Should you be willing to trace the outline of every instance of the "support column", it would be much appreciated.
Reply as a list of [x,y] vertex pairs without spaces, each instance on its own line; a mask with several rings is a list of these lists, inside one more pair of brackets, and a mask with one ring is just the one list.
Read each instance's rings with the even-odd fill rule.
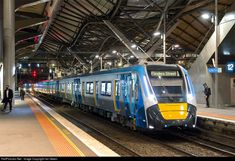
[[[215,41],[216,45],[215,52],[215,68],[218,68],[218,54],[219,38],[219,33],[218,18],[218,0],[215,0],[215,38],[216,36]],[[215,81],[214,88],[215,90],[214,101],[213,103],[215,107],[218,107],[218,73],[215,73]]]
[[0,3],[0,99],[3,98],[3,63],[2,65],[3,61],[3,1],[1,0]]
[[[4,89],[6,85],[9,85],[13,92],[15,91],[15,0],[3,0],[3,24],[4,28],[3,33],[4,31],[4,36],[3,41],[4,39],[3,64],[3,81]],[[14,100],[13,103],[14,105]]]
[[101,55],[100,60],[100,70],[104,69],[103,68],[103,59]]

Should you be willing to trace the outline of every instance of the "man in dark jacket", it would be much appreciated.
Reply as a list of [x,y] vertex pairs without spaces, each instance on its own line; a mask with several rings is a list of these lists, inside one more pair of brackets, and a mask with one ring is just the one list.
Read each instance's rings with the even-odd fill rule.
[[3,109],[1,110],[4,111],[5,111],[8,103],[9,103],[10,109],[10,113],[12,109],[12,104],[13,94],[13,90],[9,88],[9,85],[7,85],[5,90],[4,91],[4,96],[2,102],[3,103],[5,104]]
[[209,98],[211,94],[211,90],[210,89],[207,85],[206,83],[203,84],[204,88],[204,95],[205,93],[207,107],[209,108],[210,104],[209,106]]

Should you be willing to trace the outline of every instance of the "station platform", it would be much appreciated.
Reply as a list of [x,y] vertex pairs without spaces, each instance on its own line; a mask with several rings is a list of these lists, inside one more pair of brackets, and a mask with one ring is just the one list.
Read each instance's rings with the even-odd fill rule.
[[235,124],[235,107],[223,107],[217,108],[211,107],[207,108],[206,105],[202,104],[198,104],[197,109],[197,113],[198,117],[201,117],[211,119],[222,121],[229,122]]
[[78,157],[87,156],[91,157],[96,156],[120,156],[114,152],[110,149],[98,141],[88,134],[69,122],[58,114],[52,111],[45,112],[45,108],[39,107],[37,103],[27,96],[23,102],[18,96],[15,100],[15,104],[11,112],[9,112],[9,108],[4,112],[0,111],[0,156],[9,156],[13,157],[17,156],[34,157],[40,156],[55,157]]
[[[8,108],[5,112],[0,112],[0,156],[37,156],[60,157],[78,157],[87,156],[91,157],[96,156],[119,156],[119,155],[73,124],[61,116],[52,109],[49,108],[41,102],[34,98],[27,96],[23,102],[20,98],[16,96],[14,108],[10,113]],[[199,118],[204,118],[214,120],[218,120],[221,122],[228,122],[235,125],[235,107],[215,108],[206,108],[205,105],[198,105],[198,111],[197,113]]]

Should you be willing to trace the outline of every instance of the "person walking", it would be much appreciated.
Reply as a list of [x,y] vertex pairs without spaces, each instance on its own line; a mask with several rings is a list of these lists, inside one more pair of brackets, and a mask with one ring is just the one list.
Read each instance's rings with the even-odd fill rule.
[[21,87],[20,92],[21,100],[24,100],[25,92]]
[[6,89],[4,91],[4,96],[2,102],[3,104],[4,102],[4,108],[0,111],[5,111],[8,103],[9,103],[10,109],[10,113],[12,109],[12,104],[13,94],[13,90],[9,88],[9,85],[6,85]]
[[209,98],[211,94],[211,90],[206,83],[203,84],[204,88],[204,92],[206,99],[207,108],[211,107],[210,106],[209,102]]

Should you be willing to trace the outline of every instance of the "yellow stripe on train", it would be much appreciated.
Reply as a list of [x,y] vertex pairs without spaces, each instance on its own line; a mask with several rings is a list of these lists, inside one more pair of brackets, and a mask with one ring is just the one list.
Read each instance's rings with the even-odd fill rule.
[[187,103],[174,103],[170,104],[158,104],[158,106],[162,115],[165,120],[182,120],[187,118],[188,114],[187,109],[188,111],[188,107]]

